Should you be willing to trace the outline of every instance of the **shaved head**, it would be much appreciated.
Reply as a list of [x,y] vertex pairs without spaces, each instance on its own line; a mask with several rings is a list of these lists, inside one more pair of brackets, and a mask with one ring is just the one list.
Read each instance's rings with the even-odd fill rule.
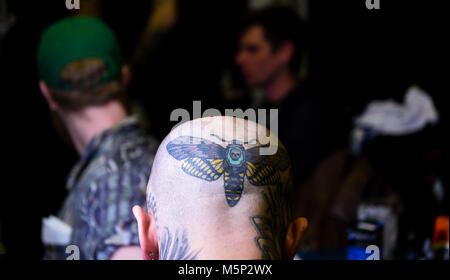
[[[150,252],[150,255],[158,254],[158,259],[281,259],[286,251],[286,239],[289,225],[293,222],[292,211],[292,189],[290,173],[290,165],[286,150],[279,141],[277,137],[265,128],[253,122],[233,117],[208,117],[187,122],[174,129],[162,143],[155,158],[147,189],[147,203],[148,213],[144,220],[137,215],[140,232],[141,245],[145,254],[157,247],[157,252]],[[304,220],[299,229],[292,229],[294,236],[305,225]],[[267,155],[268,149],[273,154]],[[147,244],[142,244],[144,238]]]

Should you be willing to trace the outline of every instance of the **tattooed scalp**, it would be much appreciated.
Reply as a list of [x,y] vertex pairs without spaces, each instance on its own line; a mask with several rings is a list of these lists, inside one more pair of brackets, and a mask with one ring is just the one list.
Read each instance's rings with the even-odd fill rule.
[[[161,144],[155,159],[148,186],[148,208],[155,212],[160,250],[160,257],[168,259],[172,258],[195,259],[281,259],[282,246],[288,225],[292,217],[290,200],[292,187],[290,183],[290,165],[287,152],[276,136],[272,134],[270,142],[264,145],[258,142],[257,138],[249,139],[248,135],[256,135],[260,133],[267,133],[266,128],[249,121],[228,117],[211,117],[191,121],[176,128]],[[263,155],[259,152],[261,147],[267,147],[277,142],[277,152],[273,155]],[[200,123],[209,130],[196,133],[189,129]]]

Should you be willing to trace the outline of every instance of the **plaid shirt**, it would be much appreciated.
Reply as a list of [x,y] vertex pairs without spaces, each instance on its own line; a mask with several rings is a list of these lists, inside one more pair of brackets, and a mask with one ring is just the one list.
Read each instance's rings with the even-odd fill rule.
[[[67,187],[70,192],[59,215],[60,219],[72,226],[71,245],[79,246],[81,259],[109,259],[119,247],[139,245],[136,221],[132,213],[132,207],[137,204],[145,208],[146,196],[146,187],[154,157],[159,143],[154,139],[143,134],[135,118],[131,117],[125,120],[115,127],[96,136],[91,142],[81,159],[72,170],[67,181]],[[45,259],[66,259],[65,247],[59,246],[47,247]]]

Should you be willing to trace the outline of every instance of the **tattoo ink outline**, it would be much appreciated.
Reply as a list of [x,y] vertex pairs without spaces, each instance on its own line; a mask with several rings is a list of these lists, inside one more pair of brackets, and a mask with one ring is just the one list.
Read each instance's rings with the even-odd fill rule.
[[228,144],[225,148],[220,145],[208,140],[202,138],[190,136],[180,136],[167,144],[166,149],[171,156],[178,160],[182,161],[182,170],[187,174],[210,182],[217,180],[224,174],[224,188],[226,200],[229,207],[235,207],[240,200],[244,187],[244,178],[246,177],[251,184],[255,186],[277,185],[280,181],[280,172],[287,170],[289,167],[289,161],[286,161],[287,153],[283,148],[279,147],[279,152],[274,155],[267,156],[258,154],[261,146],[245,149],[243,145],[249,142],[241,142],[237,140],[227,141],[213,134],[211,135]]

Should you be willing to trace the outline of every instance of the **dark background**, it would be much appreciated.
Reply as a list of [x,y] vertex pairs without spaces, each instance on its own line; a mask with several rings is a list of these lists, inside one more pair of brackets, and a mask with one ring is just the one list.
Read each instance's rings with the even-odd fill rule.
[[[432,96],[441,116],[441,125],[432,142],[446,150],[448,144],[443,139],[443,124],[448,120],[443,96],[449,92],[448,84],[444,84],[444,71],[449,66],[444,64],[444,37],[448,37],[448,30],[444,33],[444,7],[429,1],[393,1],[381,0],[381,10],[366,10],[365,0],[320,1],[312,0],[309,4],[309,76],[316,94],[323,96],[324,100],[345,108],[349,118],[360,113],[370,100],[393,98],[401,102],[408,85],[418,84]],[[57,213],[66,194],[65,178],[78,157],[73,150],[62,143],[53,127],[47,106],[39,91],[36,67],[36,50],[40,34],[45,27],[69,13],[66,9],[63,1],[9,1],[9,10],[17,16],[17,23],[2,41],[0,69],[0,87],[3,111],[2,146],[5,152],[0,190],[0,217],[2,221],[3,238],[9,257],[16,258],[40,259],[42,255],[40,233],[42,217]],[[159,123],[153,127],[153,133],[160,138],[170,129],[169,114],[171,110],[181,107],[192,111],[192,100],[201,100],[204,108],[229,108],[221,98],[219,83],[222,68],[232,65],[232,59],[235,46],[237,18],[245,12],[246,1],[182,1],[180,8],[180,21],[170,44],[161,51],[161,57],[168,58],[154,63],[165,67],[158,73],[149,73],[147,84],[136,85],[131,94],[143,102],[152,112],[149,116],[159,115]],[[146,1],[107,1],[107,8],[104,12],[104,18],[115,30],[124,49],[125,56],[129,56],[143,29],[150,7]],[[166,80],[157,79],[158,75],[166,76]]]

